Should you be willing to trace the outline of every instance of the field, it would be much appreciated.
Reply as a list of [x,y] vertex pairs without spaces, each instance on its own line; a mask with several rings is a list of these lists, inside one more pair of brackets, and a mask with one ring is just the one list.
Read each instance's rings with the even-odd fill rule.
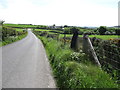
[[12,28],[15,29],[17,31],[23,31],[25,29],[17,28]]
[[50,32],[48,31],[53,31],[53,30],[41,29],[35,29],[35,31],[45,31]]
[[[61,29],[46,28],[46,26],[38,25],[40,26],[34,25],[29,25],[11,24],[4,24],[3,33],[2,40],[3,38],[3,45],[6,45],[10,43],[14,42],[23,38],[27,35],[27,33],[25,29],[30,28],[31,28],[33,32],[42,42],[46,50],[47,55],[51,65],[54,77],[57,83],[57,87],[64,88],[118,88],[119,86],[117,82],[118,78],[117,74],[114,72],[117,72],[118,71],[110,68],[112,67],[109,67],[110,63],[107,67],[107,64],[104,64],[103,67],[98,67],[93,58],[86,53],[84,52],[83,48],[75,49],[71,48],[71,42],[72,44],[71,38],[68,38],[73,36],[73,34],[67,33],[65,34],[68,39],[67,41],[67,38],[63,39],[65,31],[64,31]],[[117,52],[118,53],[120,51],[115,48],[115,49],[113,48],[117,46],[114,44],[113,44],[110,46],[108,46],[108,42],[104,43],[104,41],[102,44],[98,42],[99,40],[99,39],[96,39],[94,43],[95,46],[96,44],[95,50],[98,51],[103,49],[103,47],[107,48],[109,53],[111,48],[114,52],[115,54],[116,55],[120,55],[115,53]],[[94,37],[99,38],[101,39],[100,40],[107,41],[110,39],[114,38],[118,38],[118,36],[116,35],[101,35],[97,34],[99,35],[89,35],[89,37]],[[85,31],[90,32],[90,30],[91,29],[80,29],[83,33],[78,36],[82,38]],[[101,58],[102,61],[110,55],[110,54],[106,55],[108,56],[101,57],[102,59]],[[116,58],[113,59],[118,60],[115,56],[114,57]],[[100,44],[98,49],[98,43]],[[98,57],[100,57],[98,52]],[[92,31],[94,31],[95,30],[91,30]],[[77,46],[78,45],[74,46],[77,47]],[[40,29],[43,28],[45,29]],[[101,54],[102,50],[100,53]],[[113,54],[112,52],[112,54],[111,57]]]
[[94,37],[99,38],[105,40],[111,39],[114,38],[118,38],[118,36],[116,35],[91,35],[88,37]]
[[[116,38],[118,38],[118,35],[89,35],[89,37],[94,37],[99,38],[105,40]],[[35,31],[45,31],[49,33],[50,34],[55,34],[55,31],[61,33],[64,31],[55,30],[51,30],[43,29],[35,29]],[[70,34],[66,34],[66,37],[72,37],[74,35]],[[64,34],[59,34],[60,36],[59,35],[60,38],[64,37]],[[79,35],[79,37],[83,37],[83,35]],[[83,28],[82,30],[84,30]]]
[[30,25],[18,24],[5,24],[3,25],[7,27],[20,28],[32,28],[37,26],[34,25]]
[[[64,37],[64,33],[63,35],[64,31],[62,30],[48,29],[41,29],[39,28],[44,28],[42,27],[47,28],[47,26],[39,25],[25,24],[4,24],[5,27],[10,27],[14,28],[18,31],[20,31],[25,28],[35,28],[35,31],[43,31],[47,32],[51,34],[59,34],[60,39],[61,38]],[[98,35],[89,35],[89,37],[94,37],[99,38],[105,40],[116,38],[118,38],[118,36],[116,35],[99,35],[96,33],[96,29],[87,29],[79,28],[80,32],[85,33],[83,32],[95,33]],[[66,34],[66,37],[72,37],[72,34]],[[115,29],[111,28],[113,29],[111,29],[107,31],[111,31],[115,32]],[[81,35],[78,36],[81,37],[82,37],[82,33]],[[71,28],[66,28],[69,29]]]

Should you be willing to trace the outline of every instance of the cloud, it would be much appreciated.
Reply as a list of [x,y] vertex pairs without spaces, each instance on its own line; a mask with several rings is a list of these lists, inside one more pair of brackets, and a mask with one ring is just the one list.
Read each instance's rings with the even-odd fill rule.
[[[65,25],[65,24],[69,25],[86,26],[98,26],[103,25],[110,26],[117,25],[118,13],[118,11],[116,7],[112,7],[106,6],[105,5],[101,6],[100,2],[93,3],[92,1],[96,1],[94,0],[7,0],[7,4],[6,2],[7,8],[2,8],[0,3],[0,18],[4,19],[6,22],[11,23],[26,23],[39,24],[50,25],[54,24],[59,25]],[[103,0],[100,1],[103,3]],[[109,0],[105,1],[107,2]]]

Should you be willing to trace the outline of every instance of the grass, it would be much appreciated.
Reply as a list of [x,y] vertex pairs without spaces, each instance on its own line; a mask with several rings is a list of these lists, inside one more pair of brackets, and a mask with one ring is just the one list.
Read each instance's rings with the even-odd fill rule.
[[99,38],[105,40],[107,40],[113,38],[118,38],[118,35],[90,35],[90,37],[94,37]]
[[26,34],[20,35],[15,37],[13,36],[6,39],[5,40],[5,41],[0,42],[0,47],[3,46],[8,45],[6,44],[10,44],[17,41],[22,39],[27,36],[27,32]]
[[[11,43],[22,39],[23,38],[27,35],[27,31],[25,29],[24,32],[22,28],[18,28],[8,27],[4,26],[0,32],[0,37],[1,35],[0,42],[0,46],[3,46]],[[12,25],[14,24],[10,24],[8,25]],[[15,25],[16,25],[16,24],[15,23]]]
[[0,24],[0,30],[2,30],[2,26]]
[[68,44],[64,45],[62,42],[54,40],[50,38],[41,37],[37,35],[42,41],[46,49],[47,54],[51,64],[55,78],[57,83],[57,87],[64,88],[117,88],[118,86],[115,82],[115,80],[110,77],[111,76],[96,66],[91,63],[88,59],[86,55],[82,52],[78,53],[73,51],[70,49]]
[[[115,38],[119,38],[118,37],[117,35],[89,35],[89,37],[94,37],[99,38],[105,40],[107,40],[113,38],[111,39]],[[74,35],[70,34],[66,34],[66,37],[72,37]],[[64,35],[62,34],[60,34],[60,37],[64,37]],[[79,35],[79,37],[83,37],[83,35]]]
[[36,27],[36,25],[28,25],[16,24],[4,24],[4,26],[8,27],[12,27],[25,28],[32,27]]
[[[74,35],[70,34],[66,34],[66,37],[72,37]],[[64,34],[60,34],[60,38],[64,37]]]
[[42,29],[35,29],[35,31],[52,31],[54,30],[50,30]]
[[[118,36],[116,35],[89,35],[89,37],[94,37],[99,38],[105,40],[107,40],[113,38],[118,38]],[[49,32],[52,31],[56,31],[61,32],[63,31],[56,30],[52,30],[40,29],[34,29],[37,31],[46,31],[50,34],[56,34],[53,32]],[[74,35],[70,34],[66,34],[66,37],[72,37]],[[59,35],[60,38],[64,37],[64,34],[59,34],[60,36]],[[83,37],[83,35],[79,35],[79,37]]]
[[23,31],[23,29],[17,28],[12,28],[15,29],[17,31]]

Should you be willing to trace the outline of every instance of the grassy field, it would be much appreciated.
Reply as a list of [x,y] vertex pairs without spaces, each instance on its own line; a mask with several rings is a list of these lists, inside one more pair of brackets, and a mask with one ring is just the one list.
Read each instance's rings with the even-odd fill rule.
[[118,37],[117,35],[91,35],[88,37],[93,37],[100,38],[106,40],[115,38],[119,38]]
[[17,31],[23,31],[25,29],[17,28],[12,28],[15,29]]
[[[89,37],[94,37],[99,38],[105,40],[117,38],[119,37],[116,35],[89,35]],[[72,37],[72,35],[67,34],[66,37]],[[62,34],[60,34],[60,37],[64,37],[64,35]],[[79,35],[79,37],[83,37],[83,35]]]
[[43,29],[35,29],[35,31],[47,31],[48,33],[53,32],[53,33],[58,32],[58,33],[62,33],[64,32],[59,30],[55,30]]
[[31,27],[29,28],[36,27],[36,25],[28,25],[16,24],[4,24],[4,26],[9,27],[15,27],[24,28],[28,28]]
[[[89,37],[94,37],[99,38],[105,40],[111,39],[114,38],[118,38],[118,36],[116,35],[89,35]],[[45,31],[51,34],[56,34],[53,32],[50,31],[56,31],[61,33],[63,31],[56,30],[52,30],[40,29],[34,29],[37,31]],[[72,37],[74,35],[70,34],[66,34],[66,37]],[[64,37],[64,34],[60,34],[59,38],[60,36],[60,38]],[[79,37],[83,37],[83,35],[79,35]]]
[[35,29],[35,31],[53,31],[53,30],[41,29]]

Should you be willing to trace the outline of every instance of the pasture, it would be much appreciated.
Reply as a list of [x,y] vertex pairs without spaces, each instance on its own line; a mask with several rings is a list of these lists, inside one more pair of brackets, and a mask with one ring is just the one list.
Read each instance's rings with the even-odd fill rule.
[[36,25],[32,25],[22,24],[5,24],[3,25],[7,27],[18,28],[31,28],[36,27]]
[[[113,39],[118,38],[118,35],[89,35],[89,37],[94,37],[99,38],[105,40]],[[49,33],[49,34],[53,34],[57,33],[55,32],[60,33],[59,36],[61,38],[65,37],[64,36],[64,34],[60,34],[65,32],[57,30],[53,30],[41,29],[35,29],[35,31],[45,31]],[[68,37],[72,37],[72,34],[65,34],[67,38]],[[79,35],[79,37],[83,37],[83,35]],[[83,30],[83,29],[82,28],[82,30]]]

